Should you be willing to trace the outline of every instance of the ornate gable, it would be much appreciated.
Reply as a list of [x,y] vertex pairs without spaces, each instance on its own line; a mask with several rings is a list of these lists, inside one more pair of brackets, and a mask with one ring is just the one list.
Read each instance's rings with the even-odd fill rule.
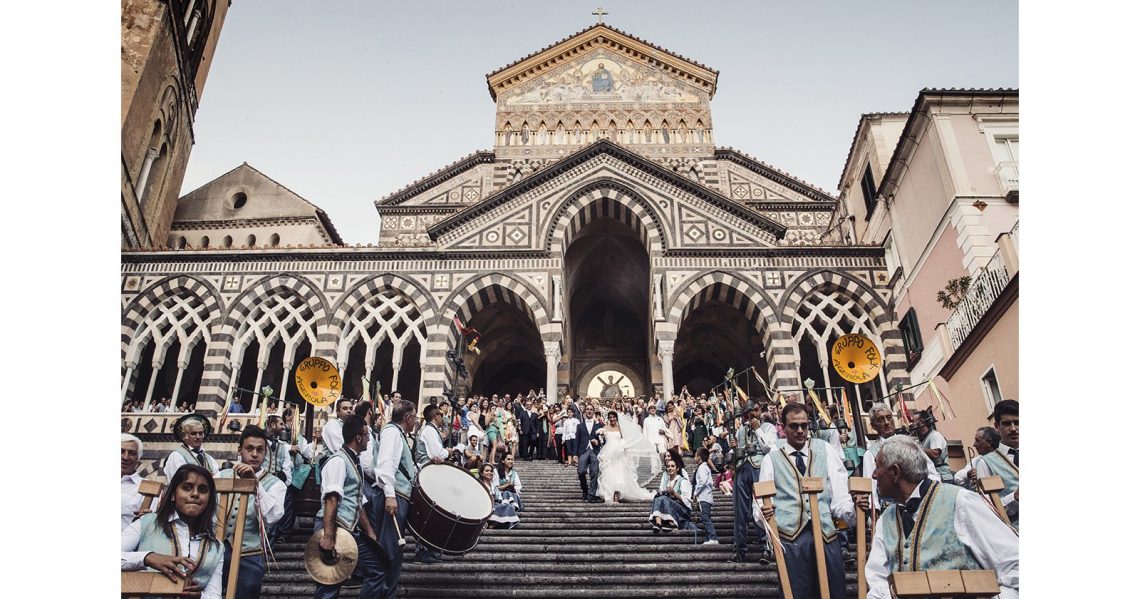
[[638,230],[646,243],[663,251],[678,249],[715,249],[773,247],[786,232],[783,226],[615,144],[601,140],[521,182],[507,188],[483,202],[444,219],[427,230],[441,250],[524,251],[554,251],[570,230],[603,212]]

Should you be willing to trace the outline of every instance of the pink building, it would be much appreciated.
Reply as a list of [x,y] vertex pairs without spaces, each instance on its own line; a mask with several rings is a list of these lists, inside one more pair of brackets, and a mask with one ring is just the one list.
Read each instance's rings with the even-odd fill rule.
[[[892,305],[903,340],[912,385],[931,381],[949,402],[947,418],[935,407],[939,430],[950,440],[970,445],[976,428],[985,425],[995,401],[1018,397],[1018,90],[926,89],[920,92],[910,113],[874,113],[861,117],[839,185],[843,235],[848,243],[881,245],[885,249]],[[911,408],[927,408],[938,403],[930,387],[920,387],[905,396]],[[951,281],[969,277],[968,288],[950,299],[958,303],[947,308],[938,296]]]

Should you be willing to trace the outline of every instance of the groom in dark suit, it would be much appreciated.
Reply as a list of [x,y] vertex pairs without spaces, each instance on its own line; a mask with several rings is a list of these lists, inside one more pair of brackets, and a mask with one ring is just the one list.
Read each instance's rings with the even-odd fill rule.
[[[597,452],[603,442],[598,436],[598,432],[604,428],[603,424],[595,420],[593,407],[587,403],[584,417],[575,402],[571,402],[570,406],[576,418],[580,420],[576,435],[576,452],[579,457],[578,468],[578,476],[582,491],[582,499],[590,503],[603,503],[603,499],[597,496],[599,469],[599,463]],[[589,475],[589,485],[587,485],[587,471]]]
[[519,451],[520,457],[527,461],[532,460],[537,439],[537,427],[538,423],[535,413],[531,411],[531,406],[532,400],[528,398],[521,401],[517,411],[517,420],[520,424],[520,436]]

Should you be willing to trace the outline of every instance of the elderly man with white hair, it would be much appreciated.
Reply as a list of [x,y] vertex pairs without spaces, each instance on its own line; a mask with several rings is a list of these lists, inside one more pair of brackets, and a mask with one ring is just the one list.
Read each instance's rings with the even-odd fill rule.
[[216,460],[204,452],[202,445],[212,431],[212,426],[205,416],[195,413],[191,413],[179,418],[173,425],[173,433],[176,439],[182,443],[167,456],[163,469],[167,481],[173,480],[174,474],[181,466],[187,463],[196,464],[210,471],[212,475],[217,475],[220,469]]
[[[892,409],[885,403],[879,402],[873,404],[870,410],[871,425],[878,435],[878,439],[868,442],[862,465],[862,477],[871,478],[875,467],[875,457],[879,449],[884,442],[895,435],[895,430]],[[878,511],[886,506],[881,504],[876,482],[872,480],[872,488],[871,503]],[[932,460],[927,457],[928,473],[932,480],[942,480]],[[882,503],[888,503],[892,501],[889,497],[884,497]]]
[[[956,570],[993,570],[997,574],[1001,599],[1016,599],[1019,595],[1019,560],[1018,537],[1012,528],[999,518],[983,497],[960,487],[930,479],[927,470],[927,458],[921,446],[912,438],[901,435],[885,440],[876,455],[873,476],[882,494],[896,502],[886,508],[876,530],[865,570],[868,588],[867,599],[891,599],[888,576],[899,571]],[[865,495],[854,498],[860,507],[867,509],[870,502]]]
[[141,440],[133,435],[121,433],[121,529],[124,529],[133,522],[144,498],[138,491],[142,479],[137,473],[137,469],[143,450],[143,444]]

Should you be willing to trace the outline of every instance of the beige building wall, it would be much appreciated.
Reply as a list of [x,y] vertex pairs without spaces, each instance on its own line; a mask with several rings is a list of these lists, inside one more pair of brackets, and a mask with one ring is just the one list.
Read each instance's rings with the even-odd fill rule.
[[956,231],[948,225],[937,238],[933,248],[912,281],[900,296],[896,306],[896,312],[900,320],[912,306],[915,310],[923,340],[924,347],[936,342],[935,337],[936,333],[935,328],[938,324],[945,321],[949,313],[937,300],[937,293],[944,288],[947,281],[967,274],[961,264],[961,253],[956,244]]

